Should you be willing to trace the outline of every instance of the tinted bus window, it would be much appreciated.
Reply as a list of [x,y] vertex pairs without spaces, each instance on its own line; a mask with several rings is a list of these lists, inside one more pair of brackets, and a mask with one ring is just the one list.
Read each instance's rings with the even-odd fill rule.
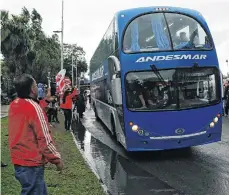
[[173,47],[176,50],[180,50],[184,49],[187,50],[192,49],[196,50],[201,49],[207,49],[212,47],[212,45],[208,36],[202,27],[197,21],[190,17],[181,14],[167,13],[165,15],[169,26],[169,30],[171,34],[172,39]]
[[[123,49],[125,53],[145,52],[173,50],[172,49],[176,50],[197,50],[210,49],[212,48],[212,44],[209,37],[205,31],[202,27],[197,21],[190,17],[185,15],[172,13],[165,13],[165,15],[162,13],[157,13],[153,14],[149,14],[140,16],[132,21],[128,26],[125,32],[123,43]],[[171,38],[170,38],[169,34],[170,32]],[[170,46],[172,41],[172,47]]]
[[126,53],[136,52],[147,51],[171,50],[170,40],[169,38],[168,29],[166,28],[166,24],[164,16],[161,12],[157,14],[151,14],[143,15],[137,18],[131,22],[127,28],[125,33],[123,45],[124,51]]
[[[212,105],[218,103],[220,100],[220,88],[219,73],[216,68],[197,68],[194,70],[190,68],[178,68],[176,69],[158,70],[158,74],[152,71],[136,72],[131,72],[127,74],[126,79],[126,84],[127,106],[130,110],[148,110],[152,111],[163,110],[174,110],[194,108],[199,108],[199,107]],[[147,107],[143,107],[143,102],[144,101]],[[161,75],[162,79],[157,75]]]

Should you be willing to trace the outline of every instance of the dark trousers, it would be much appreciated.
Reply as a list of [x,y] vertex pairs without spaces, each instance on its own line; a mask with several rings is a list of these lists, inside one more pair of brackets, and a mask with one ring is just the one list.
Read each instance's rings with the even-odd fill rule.
[[224,111],[226,115],[228,115],[229,107],[229,100],[227,100],[227,102],[225,104]]
[[53,122],[52,121],[53,112],[53,108],[49,108],[47,112],[48,120],[49,123]]
[[20,183],[22,187],[21,195],[46,195],[48,194],[46,184],[44,178],[44,166],[33,167],[19,166],[15,165],[15,176],[16,178]]
[[53,111],[53,121],[58,122],[59,122],[58,117],[58,111],[59,110],[55,109]]
[[70,130],[72,118],[72,110],[70,109],[64,109],[65,123],[65,128],[66,130]]

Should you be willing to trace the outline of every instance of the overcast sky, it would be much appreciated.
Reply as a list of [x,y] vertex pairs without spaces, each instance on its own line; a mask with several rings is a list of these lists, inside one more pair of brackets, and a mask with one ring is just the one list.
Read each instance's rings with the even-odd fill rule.
[[[89,0],[64,0],[64,42],[69,43],[76,43],[82,46],[87,53],[86,57],[88,62],[93,54],[108,26],[115,12],[121,10],[135,7],[154,6],[161,5],[185,7],[195,9],[201,12],[207,21],[208,24],[213,35],[214,40],[217,47],[217,52],[222,70],[225,74],[227,72],[226,59],[229,59],[229,0]],[[11,13],[18,14],[23,6],[30,10],[35,7],[43,18],[43,28],[47,35],[51,35],[53,30],[60,30],[61,26],[61,0],[2,0],[0,7],[7,10]]]

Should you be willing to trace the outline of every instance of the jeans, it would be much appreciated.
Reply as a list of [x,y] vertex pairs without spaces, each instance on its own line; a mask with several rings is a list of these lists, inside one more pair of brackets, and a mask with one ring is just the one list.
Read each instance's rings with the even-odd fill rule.
[[15,176],[16,178],[20,183],[22,187],[21,195],[48,195],[46,184],[44,178],[44,166],[30,167],[23,166],[19,166],[15,165]]

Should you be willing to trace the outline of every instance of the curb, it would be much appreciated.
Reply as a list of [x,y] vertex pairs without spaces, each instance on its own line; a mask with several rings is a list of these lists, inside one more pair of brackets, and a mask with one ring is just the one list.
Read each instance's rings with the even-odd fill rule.
[[81,154],[85,161],[89,169],[92,171],[99,181],[100,184],[105,194],[106,195],[110,195],[108,188],[103,183],[101,180],[101,179],[94,169],[93,169],[85,155],[80,148],[80,146],[79,146],[77,141],[75,137],[73,132],[71,130],[71,132],[73,139],[74,142],[77,148]]

